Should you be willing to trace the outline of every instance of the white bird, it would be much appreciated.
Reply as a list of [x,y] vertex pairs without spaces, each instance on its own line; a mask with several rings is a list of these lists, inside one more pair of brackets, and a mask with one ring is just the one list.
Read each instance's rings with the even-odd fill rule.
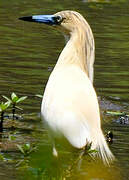
[[[37,22],[46,24],[51,25],[63,32],[67,38],[67,43],[60,55],[56,64],[50,76],[46,86],[42,102],[41,111],[41,115],[50,130],[55,137],[61,135],[63,135],[72,146],[79,149],[84,148],[88,143],[92,143],[91,148],[98,150],[98,154],[102,159],[106,163],[110,163],[114,158],[107,144],[104,136],[101,129],[100,113],[99,108],[97,97],[93,85],[93,67],[95,50],[94,43],[94,39],[91,28],[87,22],[82,15],[77,12],[73,11],[62,11],[52,15],[42,15],[23,17],[19,19],[26,21]],[[56,156],[57,152],[54,144],[53,148],[53,152]]]

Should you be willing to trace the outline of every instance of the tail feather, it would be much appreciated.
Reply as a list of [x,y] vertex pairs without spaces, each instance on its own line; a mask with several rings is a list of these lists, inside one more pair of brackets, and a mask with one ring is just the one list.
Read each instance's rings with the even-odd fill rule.
[[111,151],[110,150],[108,146],[104,137],[103,133],[101,131],[101,133],[98,137],[96,142],[96,146],[93,142],[93,146],[91,148],[98,150],[98,151],[97,155],[101,158],[104,163],[105,164],[109,165],[115,158]]

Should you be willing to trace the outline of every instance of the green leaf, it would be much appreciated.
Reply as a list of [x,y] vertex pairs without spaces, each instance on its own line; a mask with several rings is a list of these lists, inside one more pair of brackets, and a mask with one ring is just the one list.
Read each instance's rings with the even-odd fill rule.
[[99,150],[91,149],[87,151],[89,152],[87,153],[91,153],[89,154],[93,153],[97,153],[98,151]]
[[1,101],[0,108],[0,112],[2,112],[4,107],[4,103],[2,102]]
[[17,144],[18,149],[24,154],[25,154],[25,152],[22,146]]
[[34,96],[41,98],[43,98],[43,95],[37,94]]
[[4,112],[10,105],[11,103],[8,101],[4,103],[2,102],[1,101],[0,108],[0,112]]
[[0,160],[4,161],[5,159],[3,155],[1,153],[0,155]]
[[24,143],[24,147],[23,145],[25,151],[29,151],[31,147],[29,143],[25,144]]
[[17,95],[13,92],[11,95],[12,102],[17,103],[15,102],[19,99]]
[[30,154],[30,153],[35,149],[30,147],[32,146],[28,143],[27,143],[23,145],[19,145],[17,144],[18,149],[22,152],[25,156]]
[[13,92],[11,95],[12,100],[13,99],[17,97],[17,95]]
[[112,115],[116,115],[121,116],[122,115],[126,115],[126,113],[125,112],[121,112],[117,111],[116,112],[110,111],[106,111],[106,113]]
[[19,110],[23,110],[23,109],[17,106],[14,107]]
[[9,140],[11,141],[16,140],[16,137],[13,135],[9,135]]
[[8,98],[8,97],[3,95],[2,97],[8,101],[12,102],[12,100]]
[[18,98],[19,99],[15,102],[18,103],[24,101],[27,97],[28,96],[25,96]]
[[11,104],[10,100],[9,102],[8,100],[7,103],[6,101],[4,105],[6,106],[6,110]]

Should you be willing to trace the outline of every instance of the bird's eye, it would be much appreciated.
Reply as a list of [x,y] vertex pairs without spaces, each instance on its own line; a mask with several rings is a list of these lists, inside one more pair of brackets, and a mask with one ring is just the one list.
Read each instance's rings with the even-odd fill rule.
[[57,16],[56,18],[57,22],[59,22],[63,19],[62,18],[61,16]]
[[60,24],[63,20],[63,18],[62,17],[58,15],[59,16],[55,16],[54,19],[56,24]]

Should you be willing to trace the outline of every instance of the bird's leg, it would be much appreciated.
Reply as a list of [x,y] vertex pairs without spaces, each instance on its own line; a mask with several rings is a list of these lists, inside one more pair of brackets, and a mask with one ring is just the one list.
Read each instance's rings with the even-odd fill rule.
[[55,147],[55,144],[53,144],[53,155],[56,157],[58,157],[58,153]]
[[52,153],[54,157],[58,157],[58,153],[55,146],[55,138],[54,140],[53,135],[51,131],[49,131],[48,136],[52,145]]

